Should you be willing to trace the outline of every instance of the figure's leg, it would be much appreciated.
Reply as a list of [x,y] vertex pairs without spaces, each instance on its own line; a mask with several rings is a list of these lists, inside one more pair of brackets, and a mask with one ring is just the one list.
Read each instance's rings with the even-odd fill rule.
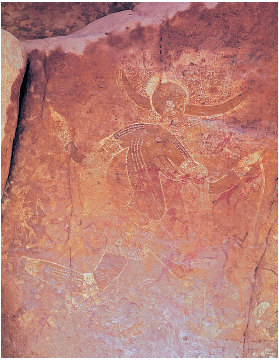
[[228,208],[227,212],[227,216],[229,216],[230,212],[230,200],[228,197],[226,200]]
[[40,259],[30,258],[23,256],[21,259],[18,270],[18,274],[19,280],[23,281],[27,273],[38,279],[39,279],[53,286],[71,291],[76,293],[89,294],[96,291],[105,289],[111,281],[118,277],[127,264],[127,261],[125,257],[117,254],[113,254],[106,252],[102,258],[99,264],[93,272],[93,273],[82,274],[69,268],[56,263]]
[[164,274],[167,274],[168,278],[168,283],[169,281],[168,271],[169,271],[166,266],[163,266],[161,275],[158,277],[157,282],[162,278]]

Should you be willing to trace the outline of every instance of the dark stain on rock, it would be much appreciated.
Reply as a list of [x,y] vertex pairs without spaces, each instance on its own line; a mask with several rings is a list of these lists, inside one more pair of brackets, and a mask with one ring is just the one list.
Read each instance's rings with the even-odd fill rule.
[[146,42],[146,34],[148,30],[148,29],[140,25],[140,23],[138,23],[136,28],[130,32],[129,36],[130,40],[134,42],[139,40],[144,43]]
[[126,47],[124,46],[127,46],[124,41],[122,36],[111,34],[108,37],[108,43],[111,47],[115,47],[119,49],[122,49]]
[[158,36],[158,31],[155,27],[149,26],[144,27],[139,23],[137,23],[135,28],[131,30],[126,26],[126,31],[119,35],[108,33],[107,43],[113,48],[122,49],[134,47],[145,45],[149,42],[155,42]]
[[36,50],[29,54],[29,58],[28,58],[25,72],[20,90],[19,101],[18,122],[12,148],[11,162],[9,175],[8,177],[9,181],[11,180],[12,170],[17,158],[17,153],[20,146],[24,130],[28,123],[28,130],[32,132],[32,140],[35,144],[37,137],[41,135],[31,129],[35,126],[36,122],[41,123],[41,115],[43,106],[45,86],[46,80],[44,66],[46,55]]
[[[20,93],[19,97],[18,116],[18,121],[16,129],[12,147],[11,156],[10,168],[8,178],[9,182],[11,179],[12,173],[12,169],[15,163],[15,159],[17,150],[19,146],[19,137],[22,133],[24,129],[21,122],[22,118],[21,114],[24,106],[24,99],[27,92],[28,84],[30,87],[29,68],[29,61],[27,61],[27,63],[24,76],[22,80],[22,82],[19,93]],[[12,92],[14,95],[15,96],[15,92]]]
[[7,121],[5,125],[4,131],[5,135],[2,142],[1,149],[1,164],[2,170],[1,189],[3,193],[3,190],[8,176],[12,150],[12,144],[14,139],[13,135],[15,134],[17,125],[19,105],[20,91],[21,86],[25,71],[25,67],[20,73],[14,82],[11,90],[10,103],[6,111]]

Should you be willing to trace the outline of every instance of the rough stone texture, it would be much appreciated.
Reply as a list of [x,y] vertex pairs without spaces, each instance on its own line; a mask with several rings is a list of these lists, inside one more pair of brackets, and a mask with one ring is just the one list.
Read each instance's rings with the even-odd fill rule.
[[4,189],[9,172],[10,166],[12,147],[14,137],[18,119],[19,100],[20,88],[25,71],[27,55],[19,41],[12,35],[5,30],[1,30],[1,195]]
[[1,2],[1,24],[2,28],[10,32],[20,40],[28,40],[46,38],[56,36],[66,36],[82,28],[92,22],[111,13],[132,9],[138,3],[126,2],[115,3],[109,2],[89,2],[85,3],[75,2],[58,2],[54,3],[48,2],[22,2],[18,3],[10,2]]
[[38,357],[277,357],[277,53],[277,3],[174,4],[141,4],[132,10],[110,15],[93,23],[71,36],[24,42],[30,61],[27,76],[9,188],[3,201],[2,300],[4,325],[3,354],[7,356]]

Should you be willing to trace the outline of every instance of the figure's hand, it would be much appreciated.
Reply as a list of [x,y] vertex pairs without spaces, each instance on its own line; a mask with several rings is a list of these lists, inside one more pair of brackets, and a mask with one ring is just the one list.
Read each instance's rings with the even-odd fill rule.
[[51,125],[53,132],[59,139],[63,144],[65,146],[67,146],[73,140],[66,122],[65,118],[60,114],[55,111],[51,108],[50,107],[52,121]]
[[[199,163],[192,160],[189,160],[180,165],[180,170],[185,174],[184,177],[185,181],[190,180],[196,187],[201,188],[202,188],[206,178],[208,177],[208,171],[206,167]],[[183,180],[183,175],[181,178],[182,182]]]
[[262,153],[262,151],[257,151],[259,152],[252,153],[240,160],[236,167],[233,169],[236,174],[238,177],[242,177],[246,176],[255,163],[259,160],[260,160]]
[[111,157],[118,155],[123,149],[123,148],[120,144],[120,142],[116,139],[115,139],[113,135],[111,135],[105,138],[100,141],[100,148],[103,148],[109,155]]
[[103,166],[107,166],[107,165],[112,158],[120,153],[123,149],[121,145],[120,146],[119,141],[112,136],[108,136],[100,141],[99,144],[100,145],[98,149],[93,153],[91,155],[84,158],[81,164],[82,166],[90,168],[94,168],[96,170],[102,168]]

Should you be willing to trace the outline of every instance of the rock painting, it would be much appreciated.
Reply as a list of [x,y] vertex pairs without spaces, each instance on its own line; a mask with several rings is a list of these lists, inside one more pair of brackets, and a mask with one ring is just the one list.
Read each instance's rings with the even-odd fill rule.
[[[100,145],[96,152],[87,156],[80,152],[72,138],[65,119],[50,107],[54,133],[70,154],[74,162],[98,174],[101,168],[109,168],[113,159],[122,153],[126,153],[125,170],[121,175],[128,180],[132,197],[130,201],[119,209],[115,209],[111,219],[105,228],[101,240],[105,245],[104,253],[98,265],[91,274],[92,281],[96,287],[102,289],[108,285],[110,280],[118,277],[130,258],[138,260],[150,252],[163,264],[164,271],[170,271],[175,277],[182,278],[189,270],[187,263],[187,253],[183,254],[179,268],[171,259],[163,263],[157,255],[149,248],[150,240],[154,238],[155,230],[158,225],[164,228],[167,234],[173,233],[173,229],[177,222],[184,225],[181,232],[187,242],[187,202],[183,202],[184,218],[178,218],[174,216],[178,208],[167,208],[166,200],[163,189],[161,179],[162,175],[167,181],[181,183],[181,191],[188,192],[182,187],[189,182],[195,188],[200,198],[208,199],[208,203],[201,203],[209,211],[207,216],[212,217],[213,211],[220,201],[225,200],[228,208],[227,217],[230,211],[230,199],[235,191],[239,188],[237,197],[234,202],[233,211],[235,215],[237,203],[242,202],[245,206],[251,192],[255,191],[260,193],[257,206],[259,208],[264,189],[264,169],[262,163],[263,150],[250,154],[242,159],[226,174],[214,180],[209,177],[207,168],[193,159],[187,150],[186,145],[180,142],[175,136],[158,124],[146,123],[138,123],[128,126],[101,140]],[[175,113],[187,113],[203,116],[221,113],[234,109],[246,99],[247,95],[242,94],[222,104],[206,106],[185,105],[186,99],[186,93],[184,89],[175,83],[168,82],[157,86],[152,96],[152,106],[159,115],[164,116],[164,112]],[[31,274],[48,283],[57,286],[57,281],[65,288],[70,288],[70,280],[75,291],[82,293],[83,280],[81,275],[76,277],[70,269],[64,271],[62,266],[34,259],[28,259],[24,268]],[[133,91],[133,86],[129,83],[124,71],[121,71],[123,83],[129,97],[140,107],[151,109],[148,99]],[[113,182],[116,170],[107,171],[107,182]],[[165,229],[160,222],[170,214],[169,222]],[[174,273],[173,267],[177,268],[178,273]],[[81,280],[80,286],[74,284]],[[32,265],[30,272],[29,261]],[[257,210],[254,221],[256,222]],[[25,256],[22,262],[26,262]],[[188,190],[192,197],[192,192]]]
[[[276,357],[274,343],[276,334],[275,275],[273,268],[277,213],[275,209],[276,165],[276,141],[272,134],[271,113],[275,103],[267,105],[265,95],[260,95],[266,84],[264,77],[273,79],[273,73],[253,54],[244,37],[242,47],[236,51],[233,45],[218,49],[210,45],[182,45],[183,37],[176,29],[184,29],[183,21],[196,11],[193,6],[159,28],[137,25],[132,31],[128,25],[122,36],[106,33],[107,38],[87,44],[81,54],[68,51],[49,42],[47,47],[25,43],[30,58],[29,73],[18,135],[18,149],[4,197],[4,228],[13,235],[5,235],[4,269],[19,297],[7,312],[13,317],[12,326],[20,324],[20,343],[28,331],[32,334],[27,341],[26,354],[85,357],[92,356],[129,357]],[[202,14],[213,14],[224,6],[241,6],[219,4],[215,9],[201,8]],[[273,49],[269,48],[265,55],[273,65]],[[253,348],[254,341],[270,344]],[[162,41],[169,36],[177,40],[173,46],[170,39]],[[59,343],[67,338],[65,345],[60,348]],[[262,116],[259,127],[256,116]],[[267,293],[274,299],[268,302]],[[267,275],[266,291],[263,284]]]

